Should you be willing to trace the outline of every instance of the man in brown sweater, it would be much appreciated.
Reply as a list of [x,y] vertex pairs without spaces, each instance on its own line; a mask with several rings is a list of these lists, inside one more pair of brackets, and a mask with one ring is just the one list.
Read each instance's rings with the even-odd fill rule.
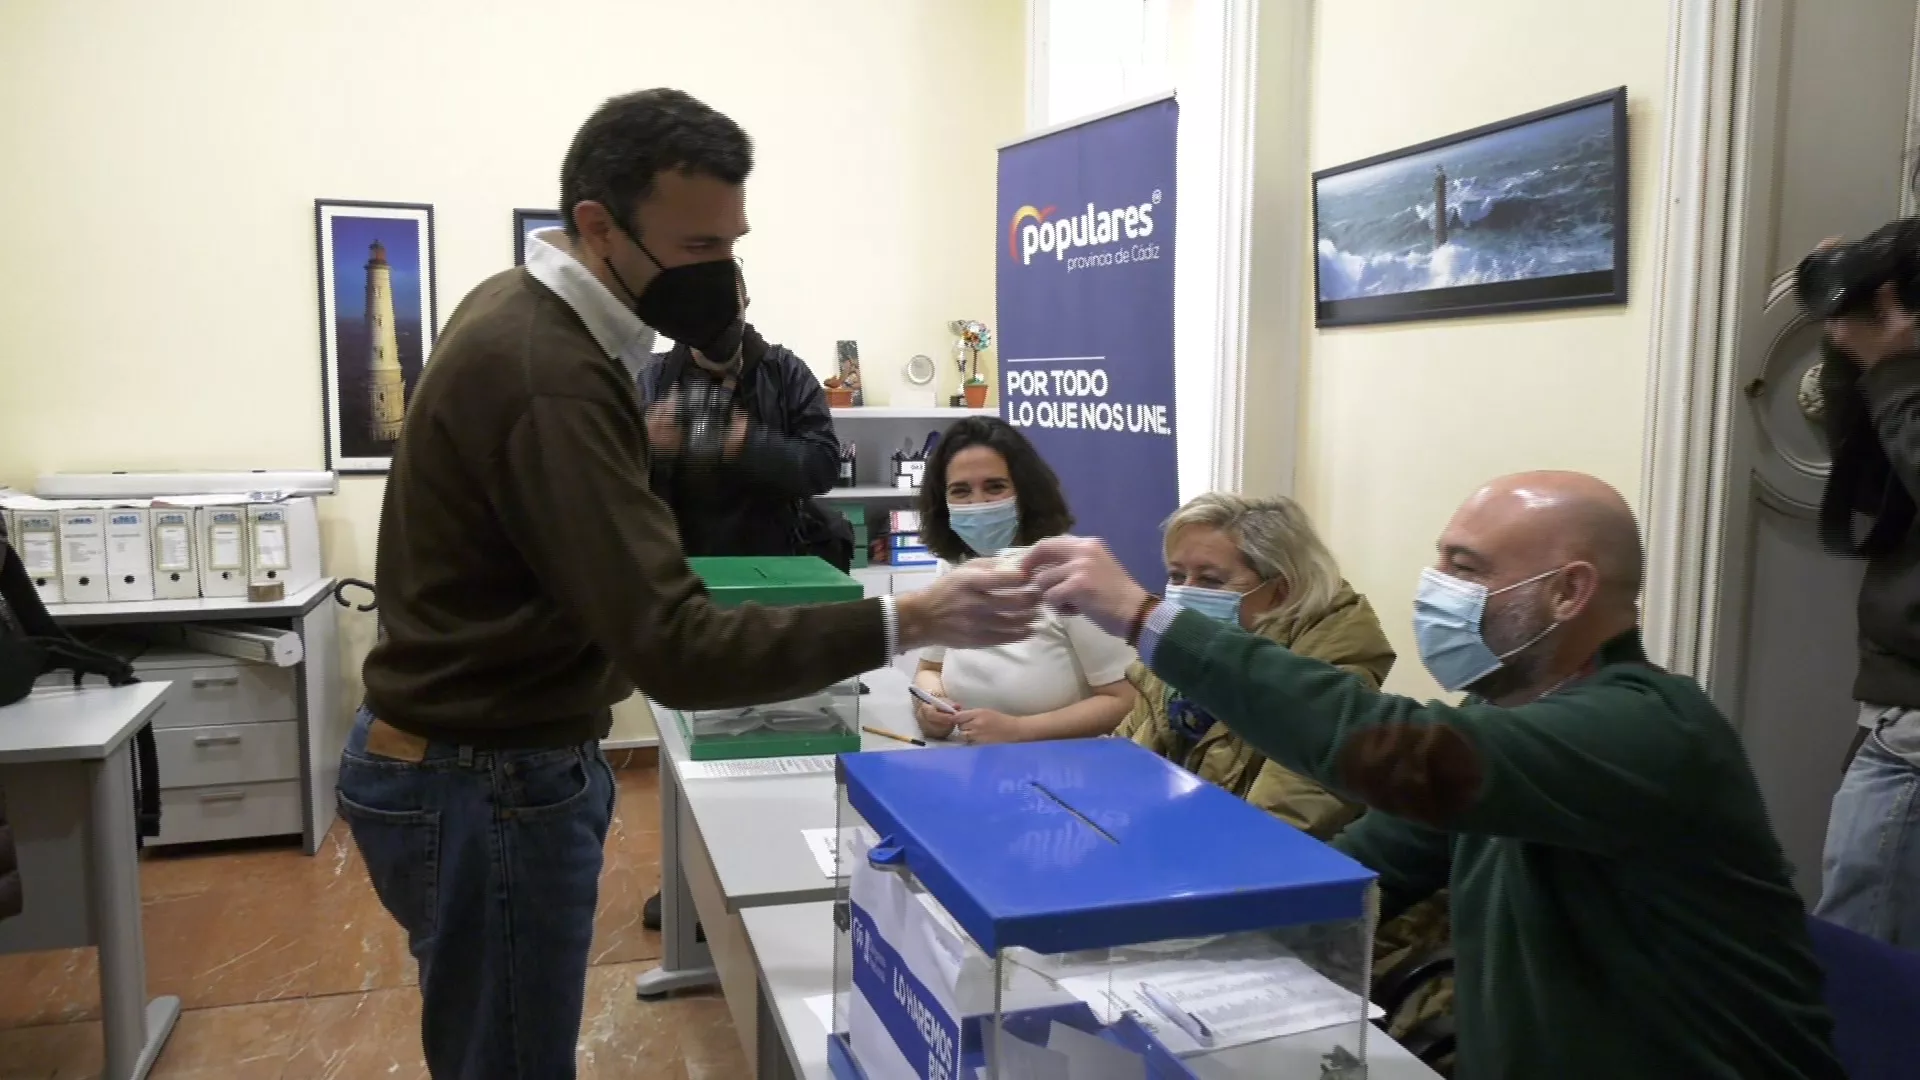
[[923,593],[799,609],[717,609],[684,561],[672,513],[649,491],[646,428],[633,377],[657,331],[714,356],[732,352],[743,328],[734,242],[747,231],[743,187],[753,156],[747,135],[730,120],[678,91],[652,90],[609,100],[580,128],[561,170],[561,204],[568,226],[533,237],[525,266],[482,281],[454,311],[412,399],[387,486],[376,553],[385,636],[365,661],[366,700],[342,759],[338,798],[383,904],[407,932],[420,968],[425,1058],[435,1078],[571,1078],[614,779],[597,745],[610,726],[609,706],[639,689],[669,707],[736,707],[799,695],[884,665],[897,653],[923,645],[988,646],[1023,639],[1037,602],[1017,571],[956,571]]

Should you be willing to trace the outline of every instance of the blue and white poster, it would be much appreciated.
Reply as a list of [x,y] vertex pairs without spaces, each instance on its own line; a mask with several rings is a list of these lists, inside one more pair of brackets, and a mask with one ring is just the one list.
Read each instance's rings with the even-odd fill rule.
[[1150,586],[1164,578],[1158,525],[1178,504],[1174,386],[1174,248],[1177,103],[1167,98],[1004,147],[998,164],[999,250],[996,286],[1003,416],[1027,436],[1059,476],[1076,521],[1075,534],[1103,537],[1137,580]]

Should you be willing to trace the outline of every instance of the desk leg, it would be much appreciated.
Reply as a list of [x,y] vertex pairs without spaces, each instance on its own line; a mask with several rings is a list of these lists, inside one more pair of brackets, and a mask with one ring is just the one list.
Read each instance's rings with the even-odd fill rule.
[[636,995],[643,1000],[655,999],[680,990],[708,988],[718,984],[718,975],[706,946],[697,937],[698,917],[681,862],[679,835],[682,817],[689,814],[674,763],[664,751],[660,756],[661,842],[661,879],[663,946],[660,964],[636,978]]
[[180,1013],[180,1000],[170,995],[148,1002],[140,894],[138,853],[129,738],[105,760],[88,765],[92,824],[89,857],[89,879],[94,917],[93,937],[97,943],[104,1040],[105,1076],[109,1080],[146,1080]]
[[757,987],[758,1004],[756,1080],[799,1080],[796,1064],[789,1057],[773,1001],[769,998],[762,978]]

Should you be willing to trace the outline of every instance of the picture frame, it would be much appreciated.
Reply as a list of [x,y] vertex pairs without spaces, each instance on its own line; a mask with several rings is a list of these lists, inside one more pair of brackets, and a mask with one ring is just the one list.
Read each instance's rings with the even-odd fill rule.
[[1628,133],[1626,87],[1621,87],[1312,174],[1315,323],[1320,328],[1624,304],[1628,288]]
[[438,336],[434,214],[431,204],[327,199],[316,199],[314,214],[327,468],[342,473],[383,473],[388,470],[408,404]]
[[559,211],[542,209],[516,208],[513,212],[514,266],[525,265],[528,239],[532,233],[546,229],[564,227],[564,217]]

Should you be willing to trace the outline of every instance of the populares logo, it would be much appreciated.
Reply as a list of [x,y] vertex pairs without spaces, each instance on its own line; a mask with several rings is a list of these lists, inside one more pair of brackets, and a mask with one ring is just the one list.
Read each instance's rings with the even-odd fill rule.
[[1075,249],[1103,246],[1125,240],[1136,240],[1151,236],[1154,229],[1153,212],[1162,200],[1162,192],[1156,188],[1147,202],[1111,209],[1101,209],[1089,201],[1084,212],[1071,217],[1055,219],[1056,206],[1038,207],[1023,205],[1013,214],[1008,231],[1009,257],[1029,266],[1035,254],[1051,253],[1060,261]]

